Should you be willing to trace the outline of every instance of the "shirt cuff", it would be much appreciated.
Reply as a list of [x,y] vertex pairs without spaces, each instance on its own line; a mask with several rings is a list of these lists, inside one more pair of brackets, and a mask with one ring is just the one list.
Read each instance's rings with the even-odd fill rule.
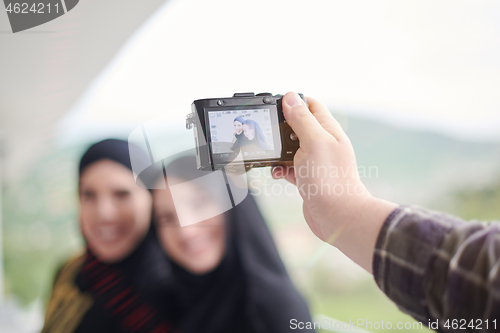
[[386,219],[380,231],[376,241],[375,250],[372,267],[373,273],[378,285],[380,286],[377,280],[377,277],[380,277],[379,269],[381,266],[381,260],[382,260],[381,256],[377,254],[382,248],[384,246],[388,230],[395,217],[400,214],[404,206],[399,206],[391,212],[391,213]]

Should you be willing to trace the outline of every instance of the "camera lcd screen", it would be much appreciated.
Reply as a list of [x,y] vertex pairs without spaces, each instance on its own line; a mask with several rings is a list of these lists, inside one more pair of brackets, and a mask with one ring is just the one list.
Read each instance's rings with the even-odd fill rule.
[[216,164],[231,162],[239,153],[244,161],[264,160],[272,158],[279,158],[281,154],[281,146],[276,106],[254,107],[246,109],[229,109],[209,110],[207,113],[208,117],[209,139],[211,143],[213,158]]

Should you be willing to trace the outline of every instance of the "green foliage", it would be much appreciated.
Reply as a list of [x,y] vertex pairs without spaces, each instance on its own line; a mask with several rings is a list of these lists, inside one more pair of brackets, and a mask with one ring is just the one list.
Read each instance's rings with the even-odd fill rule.
[[[326,252],[324,258],[312,270],[308,272],[308,276],[299,281],[299,285],[309,304],[313,314],[320,314],[346,323],[356,323],[360,320],[374,324],[384,322],[384,328],[380,328],[361,326],[360,329],[376,332],[382,332],[394,330],[398,323],[411,323],[413,329],[404,329],[408,332],[430,332],[426,327],[427,323],[423,323],[421,330],[417,322],[410,316],[400,311],[394,303],[387,298],[377,286],[372,276],[360,269],[353,271],[348,274],[342,274],[344,270],[349,270],[349,265],[338,266],[334,269],[326,269],[325,264],[333,259],[340,259]],[[387,328],[387,323],[391,323],[392,329]]]
[[500,221],[500,181],[499,181],[487,187],[476,189],[464,189],[457,191],[454,195],[454,209],[457,215],[466,220]]
[[48,298],[56,268],[60,265],[80,247],[80,241],[76,210],[76,194],[74,154],[72,150],[60,150],[50,154],[36,163],[16,182],[8,182],[5,187],[3,195],[4,253],[4,260],[6,279],[6,294],[15,295],[23,305],[29,303],[39,297]]

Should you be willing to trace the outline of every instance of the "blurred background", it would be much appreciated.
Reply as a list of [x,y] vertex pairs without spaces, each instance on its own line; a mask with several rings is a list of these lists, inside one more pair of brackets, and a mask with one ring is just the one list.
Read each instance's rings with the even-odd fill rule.
[[[108,1],[86,0],[62,17],[41,26],[12,35],[5,10],[0,10],[0,332],[37,332],[43,323],[43,315],[56,268],[82,248],[77,211],[77,161],[89,143],[108,137],[126,138],[135,127],[158,116],[170,124],[163,140],[172,152],[194,147],[193,131],[185,131],[184,120],[194,99],[231,96],[235,92],[264,92],[283,93],[294,90],[324,101],[352,139],[360,168],[365,168],[364,180],[372,194],[400,203],[420,205],[454,214],[466,219],[491,220],[500,219],[500,25],[500,1],[386,1],[276,0],[268,1],[192,0]],[[336,250],[315,238],[302,217],[300,196],[284,194],[285,182],[271,180],[268,168],[250,171],[251,184],[292,278],[312,307],[313,313],[346,321],[359,319],[397,323],[413,320],[402,313],[379,291],[372,277]]]

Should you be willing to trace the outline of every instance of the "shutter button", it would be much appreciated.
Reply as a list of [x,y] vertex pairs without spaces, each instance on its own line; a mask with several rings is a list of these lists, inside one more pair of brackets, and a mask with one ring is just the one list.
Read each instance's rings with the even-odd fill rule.
[[266,104],[270,104],[273,103],[273,98],[269,96],[267,96],[263,98],[263,102]]

